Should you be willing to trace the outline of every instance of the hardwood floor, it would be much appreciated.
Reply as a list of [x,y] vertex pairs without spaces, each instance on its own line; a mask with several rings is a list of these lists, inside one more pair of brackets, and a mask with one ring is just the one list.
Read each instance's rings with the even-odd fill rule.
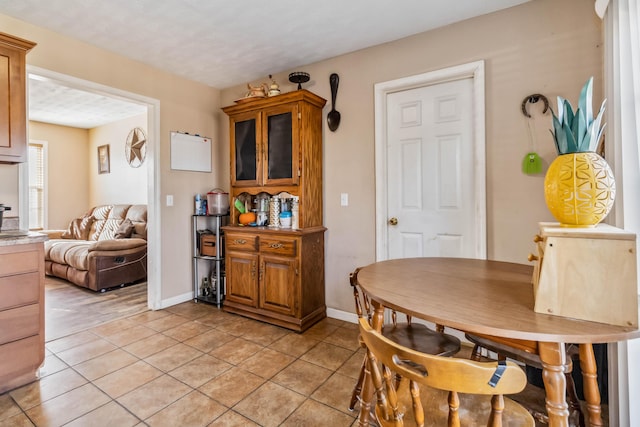
[[45,276],[45,341],[48,342],[107,322],[136,314],[147,310],[147,282],[142,282],[102,293],[79,287],[61,279]]

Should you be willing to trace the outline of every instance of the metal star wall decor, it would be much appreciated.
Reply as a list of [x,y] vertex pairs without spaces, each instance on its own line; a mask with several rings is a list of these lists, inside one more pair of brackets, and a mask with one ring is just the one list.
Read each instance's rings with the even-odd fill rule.
[[146,136],[144,132],[141,128],[135,127],[137,128],[132,129],[128,135],[125,148],[125,154],[127,161],[131,167],[136,168],[140,166],[144,162],[146,155]]

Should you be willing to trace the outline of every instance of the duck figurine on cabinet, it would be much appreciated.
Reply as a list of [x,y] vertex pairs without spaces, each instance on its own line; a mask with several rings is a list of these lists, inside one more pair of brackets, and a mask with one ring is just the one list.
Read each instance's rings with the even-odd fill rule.
[[271,84],[269,86],[268,95],[269,97],[279,95],[281,92],[279,88],[279,86],[273,78],[272,80],[272,75],[268,75],[271,80]]
[[245,96],[246,98],[261,97],[266,97],[269,89],[265,82],[257,86],[253,86],[249,83],[248,82],[247,86],[249,90]]

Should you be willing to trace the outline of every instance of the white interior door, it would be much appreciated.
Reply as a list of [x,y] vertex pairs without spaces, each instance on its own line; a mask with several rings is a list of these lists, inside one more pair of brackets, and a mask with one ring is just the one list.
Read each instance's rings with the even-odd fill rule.
[[429,256],[480,258],[486,257],[484,198],[484,164],[479,168],[479,158],[484,162],[484,140],[478,144],[478,135],[484,132],[478,132],[478,116],[484,117],[483,111],[478,115],[478,94],[474,73],[455,79],[445,79],[398,90],[389,90],[384,93],[384,113],[377,116],[385,121],[383,137],[377,152],[384,159],[385,180],[382,195],[378,189],[377,197],[385,200],[384,204],[378,203],[378,228],[386,238],[386,254],[377,257],[386,259]]

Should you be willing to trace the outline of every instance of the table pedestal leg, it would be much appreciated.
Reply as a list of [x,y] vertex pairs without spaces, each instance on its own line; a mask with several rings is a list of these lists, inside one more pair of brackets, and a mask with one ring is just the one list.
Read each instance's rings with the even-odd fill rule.
[[601,416],[601,401],[597,377],[597,368],[593,348],[591,344],[580,344],[579,349],[580,366],[582,371],[583,381],[583,389],[585,398],[587,405],[588,419],[590,427],[601,427],[603,424]]
[[[360,402],[359,427],[369,427],[369,420],[371,412],[374,395],[374,387],[370,371],[367,362],[364,376],[362,392]],[[381,331],[383,323],[384,307],[374,301],[373,300],[374,312],[372,319],[372,328],[379,332]]]
[[566,384],[565,373],[568,369],[566,356],[564,343],[539,342],[539,353],[543,368],[543,379],[546,395],[545,403],[549,421],[549,427],[567,427],[569,414],[568,407],[566,400]]

